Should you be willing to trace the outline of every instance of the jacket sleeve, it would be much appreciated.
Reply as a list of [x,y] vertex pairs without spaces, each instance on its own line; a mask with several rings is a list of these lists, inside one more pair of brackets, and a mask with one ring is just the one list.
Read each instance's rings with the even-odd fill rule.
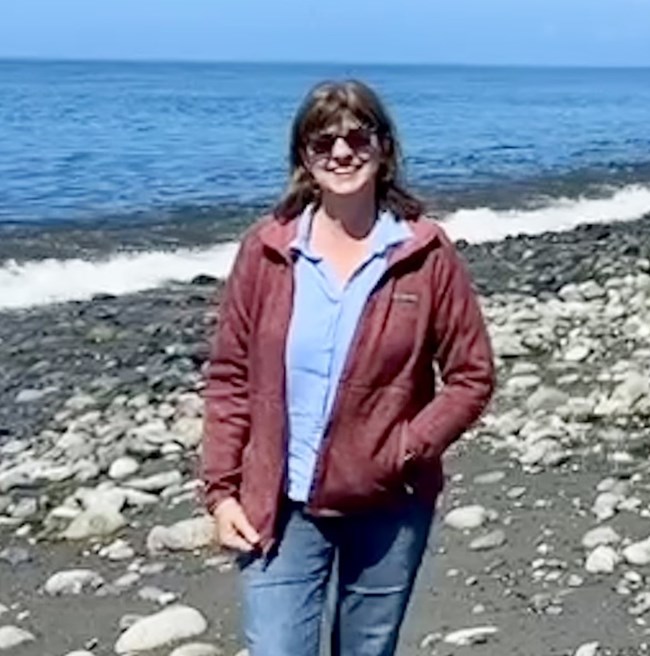
[[250,416],[249,405],[248,351],[249,337],[251,330],[251,301],[254,291],[256,258],[252,253],[253,248],[251,236],[246,236],[242,242],[229,277],[224,288],[220,305],[218,326],[211,345],[204,392],[205,414],[200,469],[204,487],[203,493],[205,506],[210,511],[225,498],[232,496],[237,497],[241,478],[241,463],[243,450],[249,436]]
[[453,244],[441,236],[441,244],[434,254],[432,285],[432,303],[430,326],[435,347],[435,359],[439,367],[443,383],[441,391],[409,422],[406,435],[406,458],[429,461],[438,457],[479,417],[490,399],[495,385],[495,373],[492,347],[476,294],[466,267]]

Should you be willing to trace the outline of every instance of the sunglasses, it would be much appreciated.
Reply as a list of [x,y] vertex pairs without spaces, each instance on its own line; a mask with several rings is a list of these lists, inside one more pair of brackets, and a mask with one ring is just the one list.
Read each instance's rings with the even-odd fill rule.
[[374,146],[374,142],[375,132],[368,128],[360,127],[348,130],[346,133],[337,133],[325,132],[317,134],[308,139],[307,144],[308,150],[313,154],[319,156],[330,154],[338,138],[342,138],[346,143],[350,149],[356,152],[368,150]]

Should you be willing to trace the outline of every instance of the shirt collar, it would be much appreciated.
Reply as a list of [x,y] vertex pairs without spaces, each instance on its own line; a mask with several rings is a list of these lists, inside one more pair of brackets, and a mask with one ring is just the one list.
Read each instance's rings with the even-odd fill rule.
[[[413,236],[413,232],[404,221],[399,219],[392,211],[385,209],[379,212],[377,219],[371,231],[371,251],[370,256],[377,256],[384,255],[388,249],[401,243]],[[291,249],[314,261],[320,261],[322,258],[314,253],[310,246],[309,241],[314,214],[315,206],[310,203],[298,218],[297,231],[296,236],[290,245]]]

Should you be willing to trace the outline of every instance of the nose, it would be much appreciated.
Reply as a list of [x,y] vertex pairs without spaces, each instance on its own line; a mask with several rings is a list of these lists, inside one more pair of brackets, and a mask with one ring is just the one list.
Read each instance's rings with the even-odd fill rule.
[[333,145],[331,153],[331,157],[338,160],[343,160],[350,159],[354,154],[352,150],[349,146],[346,140],[342,137],[338,136]]

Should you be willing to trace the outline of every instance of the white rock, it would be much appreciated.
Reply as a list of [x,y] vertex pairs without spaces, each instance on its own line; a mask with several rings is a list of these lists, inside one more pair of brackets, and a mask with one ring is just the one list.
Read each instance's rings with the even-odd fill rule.
[[617,492],[602,492],[597,497],[592,508],[592,511],[596,516],[599,521],[604,521],[613,517],[616,512],[618,505],[626,498],[621,494]]
[[587,549],[591,550],[600,545],[612,545],[620,542],[621,538],[615,530],[608,526],[601,526],[590,530],[582,537],[582,546]]
[[32,633],[16,626],[9,625],[0,627],[0,651],[12,649],[24,643],[34,641],[35,637]]
[[135,554],[135,550],[130,546],[128,542],[122,539],[118,539],[99,550],[99,554],[101,557],[105,557],[112,561],[127,560],[133,558]]
[[200,643],[189,643],[173,650],[169,656],[220,656],[222,653],[220,649],[213,645],[206,643]]
[[74,499],[81,503],[85,510],[96,510],[102,512],[105,510],[118,512],[123,509],[126,502],[125,493],[121,488],[115,486],[111,483],[104,483],[95,488],[79,488],[74,495]]
[[176,413],[178,417],[197,417],[202,416],[204,409],[204,403],[203,399],[200,395],[193,392],[188,392],[179,396],[176,405]]
[[68,656],[96,656],[96,655],[89,651],[85,650],[76,650],[65,655]]
[[109,508],[102,511],[101,509],[84,511],[73,520],[62,535],[65,539],[72,540],[82,540],[91,537],[98,537],[110,535],[121,528],[126,524],[126,520],[122,514]]
[[138,591],[138,597],[145,601],[151,601],[162,606],[168,605],[178,599],[178,595],[170,591],[165,591],[154,586],[145,586]]
[[569,398],[568,394],[558,389],[543,386],[539,388],[529,396],[525,403],[527,409],[531,412],[540,411],[552,411],[566,403]]
[[555,439],[548,438],[542,438],[530,444],[524,445],[524,449],[519,456],[519,461],[524,465],[528,466],[539,465],[552,466],[560,464],[568,458],[568,454]]
[[462,629],[451,632],[444,637],[444,642],[460,646],[465,646],[485,642],[489,636],[498,633],[498,628],[494,626],[480,626],[477,627]]
[[44,589],[47,594],[54,596],[73,594],[71,595],[79,594],[86,590],[93,590],[99,588],[104,582],[102,577],[94,571],[87,569],[74,569],[60,571],[51,576],[45,584]]
[[199,549],[211,545],[214,540],[214,520],[210,517],[205,515],[198,517],[182,520],[170,526],[156,526],[151,529],[147,538],[147,548],[152,553],[168,550],[174,551]]
[[588,358],[592,351],[591,345],[587,344],[582,344],[578,343],[578,344],[571,345],[564,355],[564,360],[568,362],[582,362]]
[[117,641],[114,649],[117,654],[127,654],[159,648],[176,641],[192,638],[201,634],[207,629],[207,622],[201,613],[195,609],[187,606],[177,605],[138,620],[123,633]]
[[642,615],[646,613],[650,608],[650,592],[642,591],[635,597],[634,601],[634,605],[628,610],[631,615]]
[[32,389],[22,389],[16,396],[14,400],[17,404],[31,403],[32,402],[41,400],[48,392],[44,390]]
[[600,645],[598,641],[593,642],[585,643],[579,646],[575,652],[573,656],[595,656],[598,652]]
[[174,485],[180,485],[182,482],[182,476],[180,472],[176,470],[163,472],[144,478],[128,480],[123,485],[147,492],[159,492],[168,487]]
[[447,513],[444,519],[445,524],[457,530],[472,529],[480,527],[488,519],[488,512],[483,506],[477,505],[469,505],[455,508]]
[[529,349],[523,344],[520,336],[515,334],[492,331],[492,335],[494,348],[497,355],[503,358],[513,358],[527,355],[529,353]]
[[644,540],[628,545],[623,551],[623,556],[628,563],[634,565],[642,566],[650,564],[650,537]]
[[121,480],[130,477],[139,471],[140,465],[136,459],[128,456],[124,456],[117,459],[112,463],[108,471],[108,476],[114,480]]
[[600,545],[591,552],[587,558],[585,566],[586,570],[592,574],[603,573],[612,573],[620,560],[620,558],[614,549],[609,546],[604,545]]
[[199,417],[182,417],[173,424],[171,429],[176,437],[176,441],[188,450],[197,446],[201,443],[203,431],[203,420]]
[[9,608],[5,605],[1,603],[0,604],[0,616],[1,616],[6,613],[9,612]]
[[504,471],[496,470],[476,475],[473,480],[475,484],[488,485],[494,484],[504,479],[506,475]]
[[154,445],[160,445],[174,440],[175,436],[168,430],[165,422],[161,419],[153,419],[144,424],[133,428],[129,432],[129,436],[137,440],[143,440]]
[[139,507],[160,504],[160,500],[157,495],[134,489],[120,488],[124,493],[125,500],[128,506]]
[[65,403],[65,407],[70,410],[78,412],[87,408],[94,406],[96,403],[96,399],[90,395],[84,394],[79,394],[69,398]]
[[496,529],[485,535],[480,536],[473,540],[469,545],[469,550],[482,551],[492,549],[503,545],[506,541],[506,535],[504,531],[500,529]]
[[113,581],[112,585],[119,589],[127,589],[132,587],[140,581],[141,577],[140,573],[134,572],[128,572]]

